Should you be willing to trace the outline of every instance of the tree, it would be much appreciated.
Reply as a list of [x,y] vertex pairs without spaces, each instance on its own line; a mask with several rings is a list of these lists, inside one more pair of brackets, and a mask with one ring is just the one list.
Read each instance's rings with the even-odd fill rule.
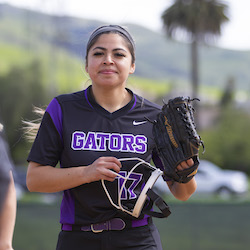
[[213,162],[218,165],[224,168],[229,169],[245,171],[250,176],[250,153],[250,134],[246,132],[249,130],[250,124],[250,114],[241,109],[235,107],[231,105],[223,108],[220,114],[216,124],[208,130],[201,132],[201,137],[204,142],[206,150],[205,155],[200,155],[201,158],[206,159]]
[[175,37],[179,31],[184,32],[187,34],[191,42],[191,68],[192,90],[192,96],[197,98],[198,90],[199,79],[198,68],[199,63],[198,60],[198,43],[206,43],[212,38],[221,34],[221,25],[230,19],[226,16],[227,7],[228,6],[224,4],[217,0],[175,0],[175,2],[167,9],[163,12],[162,17],[164,27],[169,37]]
[[47,88],[43,83],[43,73],[41,64],[38,60],[34,60],[26,67],[13,67],[10,72],[3,76],[0,76],[0,118],[5,128],[7,139],[9,144],[12,157],[15,163],[25,162],[25,154],[27,154],[27,143],[23,137],[22,124],[22,120],[34,120],[34,115],[32,111],[32,106],[36,106],[40,107],[45,105],[52,99]]
[[221,108],[225,108],[233,104],[234,99],[235,83],[235,78],[233,77],[229,77],[226,83],[226,85],[220,101],[220,106]]

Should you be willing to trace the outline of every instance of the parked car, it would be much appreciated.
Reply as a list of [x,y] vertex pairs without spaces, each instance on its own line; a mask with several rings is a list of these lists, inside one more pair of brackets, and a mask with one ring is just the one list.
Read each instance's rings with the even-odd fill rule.
[[[247,176],[244,172],[233,170],[226,170],[222,169],[213,163],[206,160],[201,160],[200,163],[197,174],[196,173],[197,188],[196,193],[207,194],[217,194],[221,196],[226,197],[233,195],[239,195],[247,193],[248,189],[248,180]],[[155,191],[161,194],[168,193],[170,192],[166,184],[162,178],[158,178],[158,179],[154,186]]]
[[202,160],[198,170],[196,178],[197,184],[197,192],[202,193],[211,193],[223,195],[233,194],[237,195],[244,194],[248,191],[248,180],[247,176],[244,172],[235,170],[225,170],[220,168],[216,165],[208,161]]

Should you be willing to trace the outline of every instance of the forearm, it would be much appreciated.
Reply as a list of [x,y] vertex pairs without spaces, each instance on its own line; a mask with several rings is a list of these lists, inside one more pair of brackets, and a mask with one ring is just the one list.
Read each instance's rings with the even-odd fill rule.
[[87,183],[87,179],[84,176],[84,167],[60,168],[55,168],[51,166],[42,166],[36,163],[31,162],[28,168],[26,182],[29,191],[34,192],[42,192],[49,193],[58,192],[72,188],[73,188],[82,184]]
[[168,181],[168,185],[169,187],[171,192],[175,197],[177,199],[184,201],[188,200],[195,191],[197,186],[195,179],[195,177],[194,177],[187,183],[169,182]]
[[109,181],[114,181],[121,167],[121,163],[117,158],[113,157],[100,157],[91,164],[87,166],[83,166],[66,168],[55,168],[51,166],[43,166],[39,164],[34,162],[30,162],[28,167],[27,176],[27,186],[30,192],[35,192],[49,192],[47,193],[57,192],[73,188],[79,186],[83,184],[101,180],[102,179]]
[[0,250],[12,250],[12,242],[14,231],[16,215],[16,194],[13,177],[11,172],[11,179],[6,197],[0,216]]

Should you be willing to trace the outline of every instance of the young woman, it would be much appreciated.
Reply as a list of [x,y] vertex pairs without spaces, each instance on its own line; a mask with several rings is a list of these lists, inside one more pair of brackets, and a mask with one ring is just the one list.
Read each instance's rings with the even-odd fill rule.
[[[61,206],[61,213],[60,222],[63,228],[58,237],[57,250],[104,249],[110,250],[115,249],[162,249],[158,232],[149,216],[134,218],[125,215],[111,204],[101,185],[103,179],[113,198],[122,182],[117,174],[126,176],[133,163],[129,161],[125,164],[119,159],[126,158],[139,158],[149,162],[153,159],[158,163],[152,132],[152,125],[145,117],[154,120],[160,110],[159,106],[148,101],[126,88],[126,82],[130,74],[135,72],[135,44],[130,34],[123,27],[115,25],[101,26],[90,35],[86,51],[86,64],[85,68],[92,82],[91,86],[82,91],[71,94],[61,95],[53,99],[46,110],[38,133],[28,157],[29,165],[27,175],[27,186],[31,192],[53,192],[64,191]],[[194,177],[189,183],[183,184],[167,181],[168,186],[175,197],[181,200],[187,200],[196,189],[196,183]],[[134,186],[131,186],[130,194],[124,194],[123,200],[131,201],[137,197],[133,190]],[[178,165],[179,171],[193,165],[192,159]],[[138,173],[133,178],[142,177]],[[55,167],[60,161],[60,168]]]

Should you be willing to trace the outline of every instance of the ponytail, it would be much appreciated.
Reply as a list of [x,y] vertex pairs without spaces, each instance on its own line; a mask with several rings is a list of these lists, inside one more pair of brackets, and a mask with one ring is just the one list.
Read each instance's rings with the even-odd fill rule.
[[24,127],[24,133],[25,137],[29,142],[33,142],[35,139],[41,123],[42,118],[45,112],[45,109],[37,107],[34,107],[33,111],[38,117],[38,118],[32,121],[23,121]]

